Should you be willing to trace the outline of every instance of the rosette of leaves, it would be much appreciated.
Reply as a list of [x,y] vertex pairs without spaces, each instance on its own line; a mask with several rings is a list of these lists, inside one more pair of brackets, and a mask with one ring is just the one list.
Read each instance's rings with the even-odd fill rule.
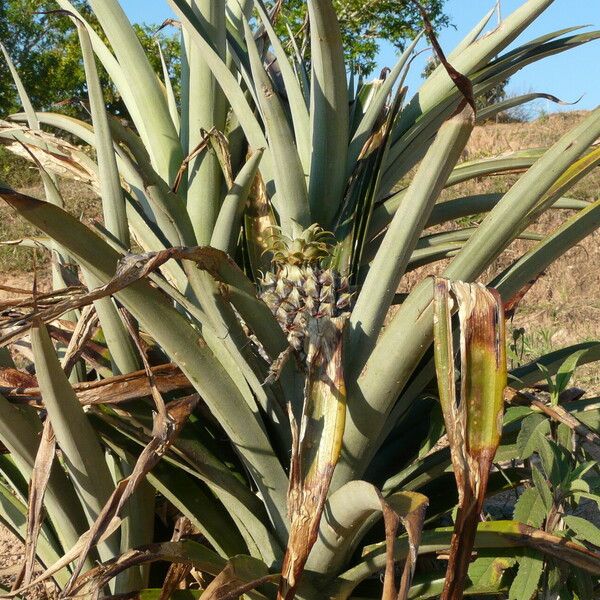
[[[508,47],[553,1],[528,0],[486,36],[487,15],[446,58],[430,33],[441,64],[410,99],[402,81],[419,40],[406,49],[384,81],[357,82],[346,64],[336,14],[330,0],[309,0],[310,63],[299,46],[288,55],[262,2],[169,1],[182,28],[181,102],[176,99],[171,81],[153,70],[117,0],[89,0],[110,45],[106,45],[67,0],[57,0],[60,10],[47,19],[70,19],[80,36],[89,97],[89,120],[77,120],[54,112],[36,112],[13,68],[24,109],[0,124],[0,140],[35,163],[46,186],[46,202],[3,187],[0,195],[42,234],[19,243],[45,248],[53,255],[53,291],[26,296],[3,313],[2,344],[16,343],[34,364],[35,380],[2,354],[5,383],[0,400],[0,439],[8,452],[1,455],[0,516],[26,542],[27,562],[13,593],[51,577],[66,595],[125,594],[165,598],[182,585],[203,598],[425,598],[443,594],[445,563],[430,558],[451,548],[454,528],[446,526],[459,500],[443,438],[432,346],[434,285],[426,278],[405,296],[395,294],[405,273],[447,258],[440,275],[453,282],[474,283],[547,210],[574,210],[557,230],[536,238],[531,249],[487,282],[509,306],[551,262],[597,228],[600,204],[572,200],[565,194],[599,162],[600,109],[592,112],[550,148],[460,164],[461,155],[477,120],[473,100],[523,67],[598,38],[599,33],[567,28]],[[498,593],[509,587],[511,561],[527,548],[598,578],[600,557],[586,546],[516,520],[484,521],[470,515],[475,560],[465,566],[464,593]],[[105,222],[89,226],[65,211],[55,176],[71,176],[90,183],[100,195]],[[511,463],[519,453],[507,414],[494,469],[477,497],[519,485],[526,475]],[[505,193],[438,201],[442,191],[458,182],[506,171],[522,174]],[[546,356],[509,374],[510,385],[523,390],[559,370],[565,352]],[[97,68],[106,70],[127,108],[128,121],[106,113]],[[479,226],[432,234],[429,226],[452,223],[468,214],[486,214]],[[588,342],[579,362],[597,360],[600,347]],[[44,568],[34,575],[33,555]]]

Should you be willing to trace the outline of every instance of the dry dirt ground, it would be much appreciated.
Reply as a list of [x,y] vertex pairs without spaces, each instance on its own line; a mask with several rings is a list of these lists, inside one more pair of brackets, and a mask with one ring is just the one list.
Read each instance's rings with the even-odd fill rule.
[[[517,353],[511,357],[512,363],[528,362],[541,354],[575,343],[600,339],[600,231],[595,232],[552,265],[527,294],[510,325],[511,331],[523,328]],[[548,116],[526,124],[489,124],[476,128],[465,154],[465,160],[496,156],[523,149],[547,146],[557,140],[565,130],[577,124],[586,114],[579,111]],[[34,267],[31,251],[12,247],[0,248],[0,283],[5,286],[31,289],[31,272]],[[100,211],[98,200],[86,189],[66,181],[62,186],[70,211],[86,221],[98,218]],[[464,183],[446,191],[443,198],[479,193],[504,192],[517,178],[516,174]],[[18,561],[23,548],[10,533],[0,530],[0,577]],[[34,234],[32,230],[23,225],[6,207],[0,207],[0,239],[6,240]],[[22,167],[0,174],[5,181],[27,193],[41,197],[42,191],[35,177],[28,172],[24,176]],[[600,373],[596,364],[582,366],[577,372],[575,383],[586,390],[589,396],[600,395]],[[600,171],[590,175],[568,194],[572,197],[588,200],[598,199],[600,195]],[[568,211],[552,211],[541,218],[533,230],[547,233],[560,225],[569,215]],[[487,274],[506,266],[533,243],[519,241],[514,243]],[[442,262],[432,269],[416,271],[405,278],[401,287],[407,290],[426,273],[435,272],[444,267]],[[39,255],[36,262],[39,286],[48,286],[48,268]],[[37,590],[31,597],[46,598],[46,590]],[[0,291],[0,302],[12,296],[4,291]],[[475,224],[480,220],[476,217],[459,225]]]

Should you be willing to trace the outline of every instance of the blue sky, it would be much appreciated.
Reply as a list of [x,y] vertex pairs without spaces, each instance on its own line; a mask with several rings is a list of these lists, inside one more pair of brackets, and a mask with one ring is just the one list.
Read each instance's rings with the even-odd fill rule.
[[[590,109],[600,105],[600,40],[543,60],[526,68],[512,78],[508,91],[519,94],[535,91],[551,93],[566,101],[573,101],[584,95],[575,108]],[[556,0],[517,41],[524,41],[552,31],[575,25],[590,25],[600,30],[600,0]],[[448,53],[473,26],[495,3],[491,0],[447,0],[446,10],[454,27],[447,28],[439,35],[442,46]],[[131,20],[157,24],[172,15],[166,0],[122,0],[123,5]],[[420,62],[415,60],[412,76],[406,81],[413,92],[420,82],[420,74],[427,56],[423,56]],[[395,60],[395,49],[384,44],[379,57],[380,66],[392,66]],[[502,14],[507,15],[522,4],[525,0],[502,0]],[[557,107],[553,104],[546,106],[546,101],[537,102],[537,110],[554,111],[570,107]]]

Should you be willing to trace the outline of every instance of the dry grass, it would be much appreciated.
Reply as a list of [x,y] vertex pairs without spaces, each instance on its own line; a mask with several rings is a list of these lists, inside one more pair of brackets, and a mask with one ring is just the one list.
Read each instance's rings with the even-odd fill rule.
[[[11,154],[0,146],[0,180],[23,193],[43,199],[44,192],[39,175],[29,162]],[[101,207],[99,199],[88,187],[73,181],[61,180],[59,186],[67,210],[85,222],[101,218]],[[32,273],[35,265],[44,272],[48,266],[48,256],[42,251],[36,252],[35,258],[33,250],[13,246],[1,245],[0,250],[0,272],[21,279],[22,274]],[[17,240],[26,237],[40,235],[34,228],[29,225],[3,202],[0,206],[0,241]]]

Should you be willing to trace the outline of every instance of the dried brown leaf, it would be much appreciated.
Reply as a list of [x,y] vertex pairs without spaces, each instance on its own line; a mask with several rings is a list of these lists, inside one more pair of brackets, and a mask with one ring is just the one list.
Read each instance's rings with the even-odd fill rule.
[[[132,373],[110,377],[99,381],[76,383],[73,388],[78,398],[83,405],[109,404],[116,404],[143,397],[152,396],[152,390],[145,370],[140,370]],[[21,375],[25,376],[23,382],[33,387],[5,386],[2,382],[2,373],[6,370],[0,370],[0,393],[10,401],[17,403],[27,403],[39,408],[43,407],[40,390],[34,377],[22,372],[10,369],[16,373],[9,373],[7,383],[20,381]],[[159,392],[163,394],[178,390],[183,391],[192,389],[190,382],[175,364],[166,364],[151,368],[154,383]]]
[[36,456],[29,486],[27,522],[25,549],[25,560],[22,581],[15,581],[15,589],[31,581],[35,566],[37,541],[43,521],[43,501],[46,489],[50,476],[56,452],[56,442],[50,419],[45,420],[39,446]]
[[[499,294],[481,285],[435,279],[434,307],[435,359],[440,399],[449,442],[459,499],[442,600],[459,600],[462,596],[467,572],[493,459],[500,440],[502,421],[504,390],[506,383],[506,352],[504,312]],[[451,316],[453,309],[458,309],[460,340],[460,397],[456,393],[454,368],[454,349]]]
[[188,397],[173,401],[165,411],[165,415],[161,414],[156,415],[154,421],[153,437],[142,451],[135,464],[131,474],[119,482],[108,501],[90,530],[89,535],[78,556],[78,563],[72,574],[71,578],[65,589],[65,594],[69,592],[78,591],[77,582],[86,558],[92,548],[119,517],[128,500],[144,479],[147,474],[156,464],[174,441],[197,404],[199,400],[199,395],[195,394]]
[[[151,274],[169,260],[189,260],[194,262],[203,270],[211,274],[216,280],[220,281],[219,269],[225,263],[237,269],[235,263],[222,251],[207,247],[174,247],[156,252],[151,252],[138,255],[127,255],[120,260],[114,277],[106,284],[90,291],[79,288],[68,288],[53,294],[48,294],[43,297],[47,305],[42,305],[39,298],[22,301],[20,305],[27,304],[32,310],[29,315],[19,315],[12,319],[14,326],[11,331],[0,338],[0,347],[20,337],[26,332],[34,319],[44,323],[49,323],[69,311],[87,306],[97,300],[114,294]],[[3,190],[3,195],[30,198],[12,190]]]
[[[193,568],[191,563],[171,563],[164,580],[159,600],[169,600],[173,592],[176,590],[189,574]],[[192,532],[193,530],[190,520],[186,517],[180,516],[177,520],[171,540],[171,541],[176,542],[180,541],[182,537]]]
[[[265,566],[257,560],[247,556],[237,556],[228,561],[224,568],[207,587],[202,593],[202,597],[206,600],[238,600],[244,594],[250,592],[260,586],[277,580],[279,576],[268,574]],[[258,597],[264,598],[262,594]]]

